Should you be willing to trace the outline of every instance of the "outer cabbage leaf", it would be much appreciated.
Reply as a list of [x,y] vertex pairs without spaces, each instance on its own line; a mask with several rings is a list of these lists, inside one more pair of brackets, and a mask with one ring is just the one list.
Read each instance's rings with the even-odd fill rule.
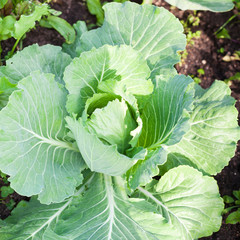
[[81,44],[79,48],[79,53],[90,50],[94,47],[99,48],[105,44],[114,45],[118,45],[123,44],[132,46],[135,50],[139,51],[147,62],[152,72],[152,76],[158,74],[166,69],[173,68],[173,65],[179,61],[179,57],[177,51],[184,49],[186,44],[185,36],[183,34],[183,28],[180,22],[169,12],[165,8],[160,8],[150,5],[143,5],[141,6],[135,3],[129,2],[125,2],[124,4],[116,3],[112,3],[104,5],[105,17],[104,22],[102,27],[83,34],[81,40]]
[[[66,69],[64,75],[64,79],[66,83],[66,87],[69,92],[67,106],[68,111],[71,113],[81,114],[85,106],[86,100],[98,92],[98,88],[101,83],[108,80],[120,82],[130,94],[139,94],[139,88],[142,94],[150,94],[153,88],[151,81],[146,81],[150,74],[150,71],[145,60],[140,56],[138,52],[133,50],[130,46],[112,46],[106,45],[98,49],[94,49],[88,52],[85,52],[81,54],[80,58],[75,58],[71,64]],[[139,84],[143,87],[134,87],[137,79]]]
[[[1,240],[22,239],[40,239],[44,240],[57,239],[61,240],[71,239],[92,240],[103,239],[116,240],[120,239],[137,240],[155,240],[162,239],[166,240],[179,239],[178,232],[174,230],[171,224],[167,222],[161,215],[156,213],[156,207],[142,199],[129,199],[125,193],[123,184],[120,178],[111,178],[110,176],[99,174],[93,175],[88,181],[86,185],[83,185],[75,196],[64,202],[59,204],[53,204],[48,206],[39,204],[35,199],[28,203],[23,203],[18,208],[14,210],[12,216],[6,220],[6,226],[0,229]],[[89,189],[81,195],[87,185]]]
[[0,66],[0,77],[4,76],[9,79],[10,82],[14,84],[23,78],[28,76],[33,71],[39,70],[45,73],[54,73],[56,81],[61,82],[59,83],[64,83],[62,79],[63,77],[63,72],[66,66],[70,64],[71,60],[70,56],[62,52],[60,47],[55,46],[51,45],[45,45],[40,47],[36,44],[30,46],[25,48],[21,51],[16,53],[12,58],[6,61],[6,66]]
[[222,82],[216,80],[209,89],[204,90],[196,84],[195,86],[196,90],[195,97],[194,108],[191,114],[190,121],[191,126],[190,130],[182,139],[179,143],[168,148],[169,155],[168,160],[164,168],[164,172],[171,167],[183,164],[187,164],[197,168],[203,172],[210,174],[215,174],[221,171],[228,163],[230,159],[234,154],[236,147],[236,143],[240,137],[240,130],[237,121],[238,114],[234,105],[236,100],[230,96],[231,92],[228,86]]
[[81,185],[82,177],[81,172],[85,166],[78,149],[73,143],[66,141],[67,131],[65,127],[64,117],[66,116],[65,103],[67,94],[65,89],[54,80],[54,75],[37,72],[33,72],[30,76],[25,78],[19,82],[18,86],[19,90],[13,92],[6,107],[0,113],[0,170],[10,176],[11,186],[15,191],[24,196],[39,195],[39,200],[43,203],[60,202],[74,193],[76,186]]
[[180,141],[183,135],[189,128],[188,123],[189,115],[186,110],[190,110],[192,105],[193,97],[193,93],[190,89],[189,85],[192,81],[191,77],[186,77],[183,75],[177,75],[169,79],[165,79],[161,81],[157,81],[157,86],[151,96],[147,96],[145,101],[141,101],[143,108],[140,104],[141,112],[141,117],[143,121],[143,126],[142,133],[140,136],[138,144],[140,146],[151,149],[155,149],[161,147],[161,145],[172,145]]
[[151,181],[153,177],[158,175],[159,174],[159,170],[158,166],[163,164],[166,162],[167,158],[167,152],[162,146],[162,148],[155,150],[149,151],[147,155],[144,160],[140,161],[137,162],[134,166],[130,168],[126,174],[126,177],[128,182],[128,186],[133,189],[135,189],[139,186],[141,186],[145,185]]
[[220,198],[217,183],[212,177],[204,176],[198,171],[188,166],[179,166],[179,167],[172,169],[165,174],[156,185],[153,184],[157,181],[154,181],[145,188],[138,187],[138,193],[134,194],[140,194],[140,197],[144,197],[158,208],[158,212],[162,214],[168,221],[174,225],[179,233],[181,233],[181,237],[175,239],[184,240],[191,240],[200,238],[204,236],[209,236],[214,232],[218,231],[221,225],[221,213],[224,207],[223,200]]
[[[152,95],[141,98],[138,102],[139,104],[141,118],[143,122],[142,132],[138,141],[138,146],[141,146],[145,148],[151,149],[145,159],[135,164],[127,173],[127,177],[129,186],[134,189],[138,186],[147,184],[151,179],[159,173],[158,165],[163,165],[167,159],[167,154],[164,148],[165,145],[171,145],[176,143],[181,140],[181,138],[189,129],[189,115],[187,111],[191,109],[193,100],[192,97],[193,93],[189,85],[192,81],[191,78],[180,75],[176,75],[173,77],[170,73],[163,76],[157,76],[154,81],[155,85],[155,89]],[[169,78],[165,77],[169,76]]]
[[233,1],[231,0],[164,0],[167,2],[172,5],[176,6],[181,9],[184,10],[207,10],[215,12],[223,12],[231,10],[234,6]]
[[80,39],[81,35],[85,32],[87,32],[87,27],[85,22],[83,21],[79,21],[74,24],[73,25],[74,29],[76,33],[76,37],[74,42],[71,44],[64,43],[62,47],[63,47],[63,51],[69,54],[72,58],[77,57],[76,47],[80,45]]
[[[113,176],[121,175],[127,171],[137,160],[145,158],[146,150],[141,149],[131,158],[119,153],[117,149],[117,145],[111,145],[105,144],[94,134],[90,132],[81,118],[77,120],[68,116],[66,119],[68,125],[67,126],[71,131],[78,145],[78,147],[85,161],[89,168],[93,171],[99,172]],[[114,119],[113,122],[114,125]]]
[[8,99],[11,93],[15,90],[16,90],[16,84],[13,84],[9,82],[7,78],[3,77],[0,77],[0,110],[7,105]]

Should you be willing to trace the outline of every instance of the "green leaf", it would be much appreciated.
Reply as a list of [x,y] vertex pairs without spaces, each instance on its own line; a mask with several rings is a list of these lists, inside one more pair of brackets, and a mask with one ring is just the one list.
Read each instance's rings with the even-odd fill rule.
[[126,81],[119,81],[114,79],[110,79],[110,80],[103,81],[99,83],[98,87],[98,91],[101,92],[105,92],[114,93],[123,96],[125,92],[136,95],[147,95],[153,92],[153,89],[154,87],[152,82],[151,79],[150,79],[146,81],[142,81],[138,79],[130,79]]
[[86,1],[87,3],[87,7],[89,11],[91,14],[96,16],[97,20],[97,25],[102,25],[102,24],[104,20],[104,13],[102,8],[101,1],[99,0],[88,0]]
[[182,164],[183,159],[185,159],[183,164],[187,164],[197,168],[202,171],[208,174],[215,174],[221,171],[228,163],[231,157],[234,155],[237,141],[240,137],[240,132],[237,121],[238,112],[234,105],[235,105],[235,100],[230,96],[231,92],[228,86],[224,83],[216,80],[209,89],[204,90],[200,86],[195,85],[196,92],[195,97],[194,107],[190,117],[190,122],[191,128],[178,144],[168,147],[169,154],[171,153],[166,164],[166,167],[174,165],[175,166]]
[[0,5],[0,9],[1,9],[5,6],[8,1],[9,0],[1,0]]
[[16,203],[14,200],[15,199],[10,199],[10,201],[6,203],[6,206],[10,211],[15,207]]
[[120,101],[118,99],[109,102],[104,108],[100,109],[99,108],[94,111],[86,123],[89,130],[98,136],[98,138],[105,140],[110,145],[117,145],[118,152],[124,154],[126,150],[130,147],[129,143],[132,138],[131,133],[137,126],[137,124],[135,120],[132,116],[130,111],[125,101],[124,100]]
[[[145,85],[149,92],[145,91],[144,94],[150,94],[153,88],[149,88],[149,84],[153,83],[146,81],[150,74],[150,71],[145,60],[139,56],[138,52],[133,50],[130,46],[112,46],[106,45],[101,48],[82,53],[80,58],[75,58],[72,62],[66,69],[64,75],[64,79],[66,83],[66,87],[69,92],[67,108],[70,113],[75,113],[80,116],[85,106],[86,100],[98,92],[98,87],[101,82],[108,80],[120,82],[121,86],[126,88],[126,91],[130,94],[139,94],[139,88],[144,89]],[[137,84],[136,91],[134,85],[137,79]],[[117,95],[120,92],[116,92]]]
[[8,99],[10,95],[13,91],[17,89],[15,84],[10,83],[6,77],[0,77],[0,110],[7,105]]
[[204,236],[210,236],[214,232],[218,231],[221,225],[221,213],[224,207],[223,202],[219,195],[217,183],[212,177],[204,176],[198,171],[188,166],[180,166],[169,171],[163,176],[157,184],[146,188],[138,187],[138,193],[141,197],[145,196],[146,199],[157,207],[158,207],[158,212],[162,214],[168,221],[174,225],[179,233],[181,233],[181,237],[175,239],[184,240],[191,240],[200,238]]
[[224,202],[228,204],[230,203],[234,203],[234,200],[231,196],[225,195],[223,197]]
[[170,4],[175,6],[183,10],[207,10],[215,12],[223,12],[231,10],[234,6],[232,0],[164,0]]
[[94,94],[93,97],[89,98],[86,102],[84,115],[85,114],[90,116],[97,108],[102,108],[106,106],[107,106],[108,102],[117,99],[121,99],[120,97],[110,93],[96,93],[98,94]]
[[233,191],[233,195],[237,198],[235,199],[239,199],[240,201],[240,190],[238,191]]
[[157,81],[157,87],[153,94],[144,101],[145,104],[141,113],[141,117],[143,121],[143,125],[142,132],[139,139],[138,145],[146,148],[153,149],[159,148],[163,144],[167,145],[171,145],[177,143],[181,138],[185,132],[189,129],[188,122],[189,117],[186,111],[191,109],[192,99],[192,91],[188,91],[188,86],[192,81],[191,77],[186,77],[183,75],[177,75],[169,79],[166,79],[161,81]]
[[[157,209],[151,204],[142,199],[129,199],[124,190],[124,186],[121,178],[113,178],[109,176],[100,174],[93,174],[84,186],[82,186],[75,196],[60,204],[44,205],[39,204],[34,198],[29,203],[23,202],[12,212],[12,216],[5,220],[5,224],[0,230],[1,240],[7,240],[20,239],[49,239],[56,240],[79,239],[83,240],[110,239],[115,240],[119,239],[136,240],[155,240],[162,239],[166,240],[179,239],[179,234],[174,230],[172,225],[165,220],[160,214],[156,213]],[[87,186],[89,186],[88,190],[84,191]]]
[[64,52],[67,53],[73,58],[77,57],[76,49],[80,44],[80,38],[83,33],[88,31],[87,28],[86,23],[83,21],[79,21],[74,24],[73,25],[74,29],[76,33],[76,37],[74,42],[71,44],[64,43],[62,47]]
[[[88,130],[84,123],[81,117],[77,120],[67,116],[66,120],[68,125],[67,126],[71,131],[75,138],[79,149],[85,161],[89,168],[93,171],[104,173],[112,176],[116,176],[121,175],[127,171],[137,160],[142,159],[142,154],[138,153],[131,158],[119,153],[116,145],[111,145],[105,144],[94,134],[88,131]],[[145,149],[141,151],[145,154]]]
[[14,192],[14,190],[9,186],[2,186],[0,190],[2,191],[0,191],[1,193],[1,197],[5,198]]
[[14,26],[15,27],[13,37],[16,39],[20,39],[24,34],[35,26],[35,22],[40,20],[41,19],[43,15],[48,15],[48,6],[47,4],[44,4],[40,5],[36,5],[34,11],[29,15],[21,15],[20,19],[17,21],[16,22]]
[[221,31],[216,34],[216,36],[218,39],[223,38],[231,39],[231,35],[230,37],[228,30],[225,28],[224,27]]
[[129,187],[133,189],[135,189],[139,186],[141,186],[145,185],[151,181],[153,177],[158,175],[159,174],[159,170],[158,165],[164,164],[166,162],[167,158],[167,153],[165,149],[163,148],[162,148],[149,152],[145,159],[137,162],[134,166],[130,168],[126,174],[127,179]]
[[50,15],[44,20],[49,24],[64,37],[67,44],[72,44],[75,40],[75,32],[72,26],[65,20],[59,17]]
[[0,18],[0,41],[4,40],[8,40],[7,39],[12,37],[13,35],[14,27],[14,23],[15,25],[16,19],[12,16],[10,15],[3,18]]
[[186,40],[183,34],[183,27],[179,21],[169,12],[165,9],[149,5],[143,5],[141,6],[135,3],[129,2],[125,2],[124,4],[114,3],[106,4],[103,8],[105,12],[105,19],[102,27],[83,34],[81,40],[81,44],[79,48],[79,53],[92,49],[93,47],[98,48],[105,44],[114,45],[119,45],[123,44],[132,46],[136,50],[140,52],[145,60],[147,60],[149,66],[152,72],[152,76],[158,74],[166,69],[173,68],[173,65],[179,61],[178,51],[184,49],[186,44]]
[[6,66],[0,66],[0,77],[5,76],[10,82],[14,84],[23,78],[28,76],[32,72],[38,70],[45,73],[54,73],[56,81],[63,84],[63,72],[66,66],[70,64],[71,60],[70,56],[67,54],[62,52],[60,47],[49,45],[39,46],[35,44],[25,48],[21,51],[16,53],[12,58],[6,61]]
[[226,224],[235,224],[240,223],[240,208],[236,210],[236,211],[229,214],[226,220]]
[[86,167],[78,149],[73,143],[66,140],[67,132],[65,125],[64,119],[66,115],[65,104],[67,94],[61,85],[54,81],[54,75],[37,72],[33,73],[19,82],[18,87],[20,90],[14,91],[10,97],[8,105],[0,112],[0,167],[1,171],[9,175],[9,180],[13,189],[20,194],[26,196],[38,195],[39,200],[43,203],[60,202],[74,193],[76,187],[81,183],[82,179],[81,171]]

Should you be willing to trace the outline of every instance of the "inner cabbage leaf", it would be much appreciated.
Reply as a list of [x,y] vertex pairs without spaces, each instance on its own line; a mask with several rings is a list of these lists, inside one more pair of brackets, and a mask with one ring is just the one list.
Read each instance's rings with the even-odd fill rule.
[[99,108],[94,111],[86,123],[90,131],[92,130],[99,138],[107,141],[111,145],[117,145],[118,151],[123,154],[130,146],[129,142],[132,138],[131,133],[137,126],[136,122],[128,108],[127,104],[124,100],[120,101],[118,99],[109,102],[105,108],[99,109]]

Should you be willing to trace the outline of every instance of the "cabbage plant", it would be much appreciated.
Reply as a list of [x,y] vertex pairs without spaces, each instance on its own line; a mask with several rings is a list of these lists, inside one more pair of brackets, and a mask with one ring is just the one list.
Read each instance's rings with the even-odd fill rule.
[[85,23],[79,22],[74,25],[77,33],[76,41],[71,45],[64,45],[63,48],[50,45],[41,46],[33,45],[18,53],[0,68],[0,78],[5,88],[1,90],[2,108],[0,115],[0,170],[10,176],[11,187],[21,195],[32,196],[30,202],[21,202],[8,218],[1,223],[0,233],[1,239],[126,239],[130,240],[163,239],[178,239],[189,240],[211,235],[220,228],[223,205],[216,182],[212,176],[220,172],[234,154],[236,143],[240,135],[237,123],[237,111],[234,106],[235,101],[230,95],[230,90],[226,84],[217,81],[208,89],[203,89],[193,82],[192,78],[177,73],[173,66],[179,61],[178,51],[184,49],[186,42],[182,25],[173,15],[163,8],[127,2],[123,4],[111,3],[104,6],[105,18],[103,27],[88,32]]

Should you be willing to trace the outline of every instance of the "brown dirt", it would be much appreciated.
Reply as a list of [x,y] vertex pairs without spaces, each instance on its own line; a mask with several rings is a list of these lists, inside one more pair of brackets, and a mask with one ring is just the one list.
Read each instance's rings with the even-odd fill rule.
[[[198,76],[197,70],[201,68],[205,71],[204,75],[200,77],[202,81],[201,86],[205,88],[209,87],[215,79],[222,80],[226,79],[240,72],[240,61],[225,62],[222,58],[226,55],[233,55],[234,51],[240,50],[240,32],[239,17],[226,26],[232,39],[217,39],[213,33],[234,14],[237,12],[234,10],[226,13],[197,12],[201,20],[199,26],[192,29],[193,31],[201,30],[201,34],[200,38],[195,40],[194,46],[187,46],[188,55],[182,66],[177,66],[178,71],[183,74]],[[215,177],[219,186],[221,196],[226,195],[231,195],[233,190],[240,190],[240,143],[235,154],[228,166],[224,168],[222,172]],[[95,18],[89,14],[86,8],[85,2],[77,0],[67,0],[63,1],[58,0],[57,3],[53,4],[53,8],[63,12],[62,17],[72,24],[80,19],[91,23],[95,23]],[[24,41],[24,46],[30,45],[34,43],[41,45],[49,43],[56,45],[61,45],[64,41],[62,37],[53,30],[38,27],[26,35],[28,36]],[[215,233],[210,237],[206,238],[202,238],[202,240],[235,240],[240,239],[240,224],[232,225],[224,223],[225,217],[224,216],[223,224],[219,232]],[[188,15],[193,11],[181,11],[175,8],[173,9],[163,1],[159,0],[154,2],[158,6],[162,6],[172,11],[174,15],[181,19],[186,20]],[[240,111],[240,82],[233,81],[231,87],[232,91],[232,95],[237,101],[236,106]],[[0,218],[5,219],[10,213],[6,208],[4,204],[0,204]],[[10,46],[13,46],[13,41],[5,41],[4,45],[4,53],[10,50]],[[218,52],[219,48],[224,48],[224,55]],[[15,199],[19,202],[20,195]],[[12,197],[17,196],[14,193]]]

